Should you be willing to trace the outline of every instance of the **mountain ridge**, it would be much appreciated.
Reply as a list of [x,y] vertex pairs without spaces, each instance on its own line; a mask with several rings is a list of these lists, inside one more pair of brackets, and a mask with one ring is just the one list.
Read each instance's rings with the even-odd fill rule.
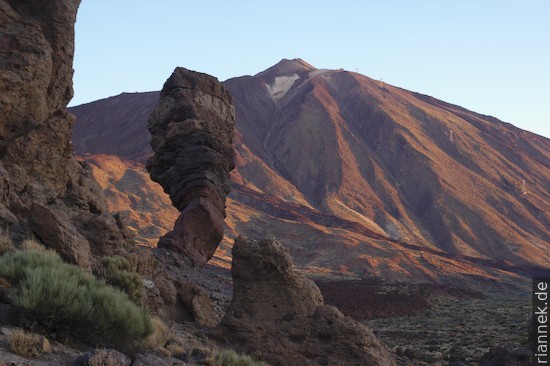
[[[233,96],[237,117],[235,144],[237,155],[237,170],[232,173],[233,188],[228,206],[229,234],[254,236],[269,232],[287,242],[297,262],[313,271],[370,272],[395,278],[422,277],[426,279],[457,275],[439,262],[466,261],[470,263],[463,272],[473,274],[480,270],[485,277],[503,275],[483,273],[486,268],[514,268],[524,274],[531,269],[550,266],[543,254],[550,238],[550,203],[549,140],[500,121],[430,97],[401,89],[356,73],[340,70],[321,70],[297,59],[285,60],[257,75],[230,79],[224,83]],[[111,105],[103,118],[103,124],[96,121],[100,116],[78,107],[71,109],[80,118],[74,130],[87,136],[100,136],[95,132],[99,125],[130,125],[136,129],[145,123],[143,116],[128,115],[123,122],[115,116],[124,116],[131,108],[119,111]],[[429,259],[419,257],[406,245],[432,251]],[[312,239],[309,249],[297,244],[301,235]],[[88,152],[77,137],[74,141],[76,153]],[[110,146],[122,146],[121,142],[110,141]],[[146,138],[140,137],[141,146],[145,146]],[[129,154],[121,149],[114,154]],[[85,118],[91,124],[85,128]]]

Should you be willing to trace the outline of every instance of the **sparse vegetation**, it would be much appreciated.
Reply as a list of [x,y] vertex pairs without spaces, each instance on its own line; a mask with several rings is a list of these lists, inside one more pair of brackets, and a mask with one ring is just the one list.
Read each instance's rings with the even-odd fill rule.
[[101,263],[103,267],[104,271],[105,280],[111,285],[118,288],[127,293],[131,300],[139,304],[143,294],[143,281],[139,274],[132,271],[129,263],[127,259],[121,256],[102,257]]
[[123,363],[112,354],[105,349],[98,349],[93,355],[86,363],[89,366],[123,366]]
[[52,251],[52,249],[48,249],[34,238],[30,239],[28,239],[24,240],[21,244],[21,250],[35,250],[44,252],[48,251]]
[[148,348],[152,349],[156,349],[165,347],[170,340],[175,336],[174,332],[158,317],[153,317],[152,320],[153,332],[143,341],[143,345]]
[[175,357],[179,357],[185,354],[185,350],[181,340],[179,339],[172,339],[166,346],[165,348],[170,352],[171,356]]
[[11,288],[11,284],[7,281],[4,278],[0,277],[0,301],[4,301],[5,299],[8,295]]
[[1,229],[0,230],[0,255],[1,255],[5,253],[12,252],[15,250],[14,247],[11,237],[8,231]]
[[173,356],[178,357],[184,354],[185,350],[183,344],[183,340],[177,336],[175,332],[169,327],[168,327],[163,320],[157,317],[152,317],[153,331],[142,343],[143,346],[152,350],[164,356],[169,357]]
[[107,345],[119,347],[125,347],[140,339],[144,338],[152,332],[151,318],[144,309],[131,302],[126,294],[98,280],[78,267],[64,263],[56,253],[49,251],[28,250],[5,254],[0,259],[0,276],[5,278],[14,288],[10,292],[10,299],[13,305],[20,309],[23,321],[30,325],[36,325],[61,336],[77,339],[96,345]]
[[453,361],[459,361],[469,365],[479,363],[480,357],[492,347],[499,345],[510,349],[527,348],[527,324],[530,312],[530,298],[519,294],[507,294],[489,294],[483,299],[467,299],[443,298],[438,301],[433,309],[427,310],[424,314],[416,316],[368,320],[364,322],[387,344],[393,348],[410,349],[414,351],[415,359],[432,364],[449,363]]
[[269,366],[268,364],[262,361],[256,361],[251,357],[247,355],[240,355],[233,350],[226,349],[220,351],[214,352],[211,356],[207,361],[209,366]]
[[31,358],[38,356],[44,352],[41,342],[41,336],[33,333],[28,333],[21,329],[14,329],[9,333],[8,338],[8,343],[11,350],[15,353],[21,356]]

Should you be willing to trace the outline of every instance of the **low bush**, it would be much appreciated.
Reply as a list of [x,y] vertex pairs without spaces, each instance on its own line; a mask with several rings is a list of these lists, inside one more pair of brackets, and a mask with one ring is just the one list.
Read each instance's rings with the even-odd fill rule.
[[131,270],[130,265],[127,259],[121,256],[102,257],[101,263],[104,270],[103,274],[107,283],[126,292],[132,301],[139,303],[143,295],[143,280],[137,273]]
[[213,353],[211,357],[209,358],[208,363],[211,366],[270,366],[266,363],[261,361],[256,361],[251,357],[247,355],[240,355],[233,350],[227,349]]
[[37,325],[60,336],[76,339],[96,345],[106,345],[118,347],[126,347],[152,333],[152,326],[150,317],[145,310],[132,302],[126,294],[105,284],[76,266],[64,263],[56,253],[30,250],[6,254],[0,258],[0,276],[5,278],[13,287],[10,293],[10,302],[19,309],[24,322]]
[[0,259],[0,276],[2,276],[14,286],[24,279],[27,271],[43,267],[57,267],[62,265],[63,263],[60,257],[54,252],[45,252],[33,250],[4,254]]
[[38,356],[44,352],[41,342],[41,336],[33,333],[28,333],[20,329],[14,329],[9,333],[8,338],[8,343],[11,350],[15,353],[21,356],[31,358]]

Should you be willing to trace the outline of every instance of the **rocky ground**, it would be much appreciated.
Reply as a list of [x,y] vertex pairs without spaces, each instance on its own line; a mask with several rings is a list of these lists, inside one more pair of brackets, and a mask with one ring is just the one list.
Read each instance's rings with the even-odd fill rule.
[[460,299],[483,298],[484,296],[481,292],[462,287],[454,287],[447,285],[406,283],[386,280],[375,276],[361,279],[351,279],[329,280],[320,278],[315,281],[322,292],[326,302],[337,307],[346,315],[358,319],[374,319],[394,317],[404,317],[418,315],[432,308],[435,301],[448,297]]
[[467,365],[479,365],[480,359],[492,347],[499,346],[509,349],[527,348],[528,338],[528,319],[531,309],[531,301],[529,296],[524,293],[491,293],[482,298],[461,298],[443,297],[437,300],[434,307],[416,316],[384,318],[364,321],[386,344],[400,353],[405,351],[416,359],[427,362],[432,365],[446,365],[453,361],[459,361]]

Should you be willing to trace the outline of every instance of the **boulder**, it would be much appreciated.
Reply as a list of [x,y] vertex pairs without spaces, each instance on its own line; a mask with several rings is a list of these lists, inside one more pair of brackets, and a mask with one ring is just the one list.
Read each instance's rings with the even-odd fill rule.
[[395,359],[369,328],[342,314],[336,307],[325,305],[319,289],[315,284],[294,270],[290,256],[282,245],[273,239],[254,241],[238,237],[233,248],[233,259],[232,274],[234,286],[233,299],[221,324],[216,328],[215,333],[222,339],[227,340],[236,348],[246,353],[258,355],[274,365],[395,365]]
[[90,246],[88,240],[76,230],[70,221],[69,217],[63,212],[54,208],[33,204],[31,207],[28,218],[30,226],[33,231],[47,247],[54,249],[67,261],[88,270],[91,268],[91,259]]
[[211,258],[223,237],[225,212],[225,200],[230,188],[229,173],[234,167],[234,154],[232,142],[235,119],[235,114],[230,95],[223,85],[213,77],[178,67],[164,85],[157,105],[148,122],[148,127],[152,137],[151,144],[155,155],[147,162],[147,168],[153,180],[159,183],[170,196],[172,203],[181,213],[174,226],[173,230],[160,239],[157,245],[186,255],[195,265],[202,266]]
[[179,298],[185,309],[185,311],[189,313],[194,321],[203,326],[208,328],[212,328],[216,326],[220,320],[215,312],[212,301],[206,290],[194,283],[183,281],[177,281],[176,286]]

